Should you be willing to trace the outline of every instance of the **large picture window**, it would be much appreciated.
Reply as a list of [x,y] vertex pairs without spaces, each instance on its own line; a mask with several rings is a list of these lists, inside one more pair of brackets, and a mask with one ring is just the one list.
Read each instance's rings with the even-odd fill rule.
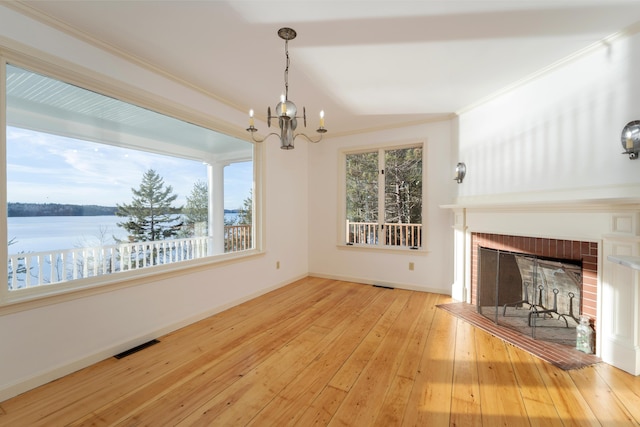
[[6,132],[5,136],[6,186],[7,286],[0,294],[2,302],[11,301],[24,292],[34,295],[73,288],[108,281],[108,277],[156,268],[169,269],[209,257],[248,251],[255,248],[253,144],[125,102],[17,66],[6,64]]
[[347,245],[364,245],[392,247],[401,247],[415,249],[422,247],[422,220],[423,150],[421,145],[409,147],[381,149],[345,154],[345,203],[346,213],[345,240]]

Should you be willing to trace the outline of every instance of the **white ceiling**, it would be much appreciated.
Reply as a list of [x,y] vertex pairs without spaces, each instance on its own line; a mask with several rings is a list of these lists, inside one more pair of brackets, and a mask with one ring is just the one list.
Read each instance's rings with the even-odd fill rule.
[[509,0],[495,1],[473,0],[371,1],[367,0],[211,1],[164,0],[160,1],[47,1],[21,1],[76,30],[161,69],[210,93],[244,112],[255,108],[257,117],[265,119],[267,106],[274,108],[284,90],[284,41],[277,36],[277,29],[286,26],[295,29],[299,36],[290,42],[289,99],[307,110],[309,127],[316,128],[318,110],[325,109],[328,136],[417,122],[456,112],[546,68],[595,43],[640,21],[640,0],[559,0],[549,1]]

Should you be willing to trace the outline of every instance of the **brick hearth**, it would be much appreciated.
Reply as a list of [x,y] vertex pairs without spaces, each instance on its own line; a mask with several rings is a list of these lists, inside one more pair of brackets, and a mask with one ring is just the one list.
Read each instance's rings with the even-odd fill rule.
[[478,313],[476,307],[466,303],[450,303],[437,306],[481,329],[546,361],[564,370],[579,369],[594,364],[598,363],[602,360],[594,355],[583,353],[573,348],[563,345],[534,339],[529,336],[508,328],[498,326],[491,320]]

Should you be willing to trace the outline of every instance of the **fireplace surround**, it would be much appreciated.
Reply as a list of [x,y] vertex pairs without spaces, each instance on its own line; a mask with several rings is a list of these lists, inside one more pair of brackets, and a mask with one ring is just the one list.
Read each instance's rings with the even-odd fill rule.
[[477,303],[476,279],[478,246],[582,261],[583,271],[583,295],[580,312],[588,317],[594,326],[596,355],[603,361],[635,375],[640,375],[640,312],[640,270],[612,261],[618,258],[640,259],[640,207],[637,199],[606,199],[608,200],[523,202],[480,203],[476,201],[443,206],[453,212],[454,248],[454,281],[452,285],[452,298],[472,305]]

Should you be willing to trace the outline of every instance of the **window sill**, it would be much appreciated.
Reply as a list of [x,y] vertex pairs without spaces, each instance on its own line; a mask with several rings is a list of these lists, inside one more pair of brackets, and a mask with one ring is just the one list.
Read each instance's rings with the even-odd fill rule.
[[421,256],[426,255],[430,252],[426,248],[422,247],[417,249],[411,249],[407,247],[387,246],[359,245],[350,245],[343,243],[337,244],[338,250],[361,251],[367,251],[389,253],[407,255],[417,255]]
[[135,270],[125,272],[62,283],[56,288],[50,285],[46,285],[14,291],[5,291],[0,306],[0,316],[60,303],[129,287],[166,279],[207,269],[216,268],[230,264],[245,261],[251,258],[264,255],[264,251],[255,249],[235,253],[220,255],[188,261],[181,263]]

